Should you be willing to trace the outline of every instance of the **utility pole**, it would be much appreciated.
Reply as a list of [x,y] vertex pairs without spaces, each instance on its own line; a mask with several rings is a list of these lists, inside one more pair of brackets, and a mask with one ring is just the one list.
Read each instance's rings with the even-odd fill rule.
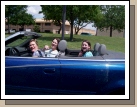
[[63,13],[62,26],[62,40],[64,40],[64,36],[65,26],[66,14],[66,5],[63,5]]

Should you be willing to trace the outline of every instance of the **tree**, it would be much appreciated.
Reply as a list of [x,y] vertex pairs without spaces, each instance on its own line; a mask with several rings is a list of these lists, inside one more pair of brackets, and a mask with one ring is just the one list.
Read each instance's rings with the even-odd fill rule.
[[[93,17],[97,14],[94,14],[99,12],[99,8],[96,8],[100,6],[81,5],[83,6],[79,5],[67,5],[66,8],[66,20],[68,20],[71,26],[70,41],[74,40],[73,39],[73,28],[75,28],[75,34],[78,34],[79,30],[84,27],[88,24],[92,22],[90,21],[93,21],[95,17]],[[47,20],[53,20],[54,24],[56,24],[60,26],[59,32],[60,32],[62,23],[60,22],[62,22],[62,18],[63,6],[61,5],[41,5],[42,9],[43,10],[38,13],[43,13],[44,15],[44,19]],[[83,24],[86,23],[85,25]]]
[[[91,22],[89,19],[90,15],[88,14],[90,10],[90,8],[89,7],[91,6],[86,6],[82,5],[83,6],[76,5],[72,5],[74,6],[68,6],[67,10],[69,10],[67,12],[69,23],[70,21],[71,29],[73,29],[74,26],[75,32],[76,36],[77,35],[80,29],[81,29]],[[73,38],[73,31],[72,33],[73,30],[71,30],[71,35],[70,40],[74,39]],[[71,12],[69,12],[70,9]]]
[[92,22],[100,19],[101,15],[102,15],[100,10],[99,6],[95,5],[91,6],[93,5],[89,6],[80,6],[79,9],[80,12],[77,12],[79,16],[77,17],[80,19],[76,19],[74,22],[75,34],[78,34],[79,30],[86,26]]
[[[96,27],[96,35],[97,37],[97,33],[98,29],[102,30],[104,27],[103,28],[104,22],[103,24],[104,16],[104,15],[102,11],[103,9],[102,10],[101,6],[98,6],[94,14],[97,14],[95,15],[94,16],[93,25],[91,26]],[[97,11],[97,12],[96,13],[96,11]]]
[[78,34],[79,30],[86,26],[90,23],[94,21],[95,19],[96,21],[96,14],[97,16],[100,12],[99,6],[95,5],[91,6],[93,5],[74,5],[70,6],[67,6],[67,13],[66,11],[67,15],[67,18],[70,23],[71,27],[70,40],[71,41],[73,41],[73,26],[75,29],[75,34]]
[[61,24],[62,18],[62,12],[63,6],[59,5],[40,5],[42,9],[39,13],[43,13],[45,21],[46,20],[52,20],[52,22],[56,25],[60,26],[60,28],[58,30],[58,34],[60,34],[61,28],[62,22]]
[[79,30],[87,25],[88,24],[84,25],[83,25],[85,22],[90,23],[89,17],[90,15],[89,16],[90,11],[89,13],[90,7],[91,6],[87,6],[81,5],[83,6],[79,5],[68,5],[66,11],[67,9],[66,13],[67,19],[69,22],[71,26],[70,39],[70,41],[73,41],[73,26],[75,30],[75,34],[78,34]]
[[11,19],[16,16],[16,15],[22,11],[26,11],[26,10],[28,6],[26,5],[6,5],[5,8],[5,20],[7,24],[8,22],[8,33],[10,33],[10,27],[9,29],[10,19]]
[[103,5],[105,6],[100,6],[101,8],[101,12],[102,10],[103,17],[101,21],[96,21],[95,24],[100,30],[103,30],[103,28],[110,29],[110,37],[112,37],[112,31],[114,30],[118,30],[120,33],[125,27],[125,6],[123,5]]
[[10,19],[10,24],[16,25],[20,25],[22,30],[24,30],[24,25],[30,25],[35,24],[35,20],[34,22],[35,18],[34,20],[32,15],[25,12],[26,11],[22,11],[15,16]]
[[40,26],[38,25],[34,25],[34,30],[33,28],[34,32],[40,32]]

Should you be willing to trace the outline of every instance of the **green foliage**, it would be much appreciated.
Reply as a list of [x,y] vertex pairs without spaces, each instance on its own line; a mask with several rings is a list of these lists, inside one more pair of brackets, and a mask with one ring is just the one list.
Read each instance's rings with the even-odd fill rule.
[[40,26],[38,25],[34,25],[34,30],[33,28],[34,32],[40,32]]
[[[35,21],[34,20],[32,15],[24,12],[21,12],[20,14],[18,14],[18,16],[16,18],[11,21],[12,24],[14,24],[14,25],[20,25],[21,26],[21,25],[31,25],[31,24],[34,24]],[[15,22],[15,19],[17,19],[16,22]],[[12,22],[13,21],[13,22]],[[15,23],[14,22],[15,22]]]
[[61,25],[62,21],[61,23],[62,19],[62,8],[64,8],[60,5],[40,5],[42,10],[40,11],[39,12],[39,13],[43,13],[45,21],[46,20],[52,20],[55,25],[59,25],[60,27],[58,30],[60,30],[58,32],[59,34],[61,30]]
[[91,6],[93,5],[85,5],[87,6],[83,5],[81,6],[77,6],[77,10],[74,12],[77,13],[76,18],[75,17],[74,22],[75,34],[78,34],[79,30],[84,27],[88,25],[90,23],[96,20],[99,20],[102,14],[101,13],[99,6],[95,5]]
[[35,22],[32,15],[27,13],[26,11],[27,5],[6,5],[5,8],[5,12],[6,16],[5,14],[6,18],[5,16],[6,20],[7,18],[8,24],[16,25],[20,25],[22,28],[23,31],[24,29],[24,25],[31,25],[35,23]]
[[10,24],[16,25],[20,25],[24,31],[24,25],[31,25],[35,23],[35,22],[32,15],[25,12],[26,11],[22,11],[19,13],[14,17],[10,18]]
[[[10,30],[9,25],[11,21],[9,20],[15,19],[16,16],[22,11],[26,11],[28,6],[26,5],[5,5],[5,20],[7,21],[8,25],[8,30]],[[13,21],[16,22],[16,21],[17,20]],[[9,32],[10,34],[10,31]]]
[[102,12],[103,17],[99,19],[102,19],[99,21],[95,21],[95,26],[99,28],[97,29],[103,30],[104,28],[109,29],[110,29],[110,37],[112,37],[112,31],[114,30],[118,30],[119,32],[123,31],[123,30],[125,27],[125,6],[123,5],[101,5],[100,8]]
[[[88,24],[94,21],[95,19],[96,21],[96,15],[98,15],[100,13],[99,8],[99,6],[95,5],[69,5],[68,4],[66,13],[67,19],[70,23],[71,25],[71,30],[70,39],[72,42],[73,38],[73,26],[75,29],[75,34],[78,34],[79,30],[84,27]],[[84,23],[88,23],[86,24],[84,26]]]
[[[67,5],[66,8],[66,20],[68,20],[69,21],[71,25],[71,30],[70,39],[72,42],[73,38],[73,26],[75,29],[75,34],[78,34],[79,30],[84,27],[88,24],[95,20],[98,20],[99,18],[99,16],[95,16],[100,14],[99,6],[95,5],[91,6],[93,5]],[[61,30],[62,15],[63,11],[63,6],[61,5],[41,5],[42,9],[43,10],[38,13],[43,13],[44,15],[44,19],[49,20],[53,20],[56,24],[60,25],[60,29],[58,30]],[[87,23],[85,26],[84,23]]]
[[28,6],[26,5],[5,5],[5,17],[7,20],[9,16],[10,18],[15,16],[21,11],[26,11],[26,10]]

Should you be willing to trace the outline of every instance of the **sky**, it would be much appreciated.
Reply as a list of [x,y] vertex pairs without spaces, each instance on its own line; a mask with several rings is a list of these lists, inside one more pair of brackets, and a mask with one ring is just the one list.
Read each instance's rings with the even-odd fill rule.
[[[41,9],[40,5],[28,5],[27,11],[28,9],[27,13],[32,14],[34,18],[39,18],[37,19],[43,18],[43,14],[39,14],[39,11],[41,11]],[[83,27],[87,29],[96,30],[96,28],[91,26],[93,25],[91,24],[89,24],[85,27]]]

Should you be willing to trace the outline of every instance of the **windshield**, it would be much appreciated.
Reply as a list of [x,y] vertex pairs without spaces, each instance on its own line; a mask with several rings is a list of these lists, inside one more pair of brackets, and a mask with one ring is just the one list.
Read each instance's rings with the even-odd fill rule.
[[28,41],[28,40],[32,38],[32,36],[20,36],[19,38],[19,36],[15,38],[11,41],[13,42],[8,43],[6,46],[10,47],[14,47],[19,46],[19,45],[24,43]]

